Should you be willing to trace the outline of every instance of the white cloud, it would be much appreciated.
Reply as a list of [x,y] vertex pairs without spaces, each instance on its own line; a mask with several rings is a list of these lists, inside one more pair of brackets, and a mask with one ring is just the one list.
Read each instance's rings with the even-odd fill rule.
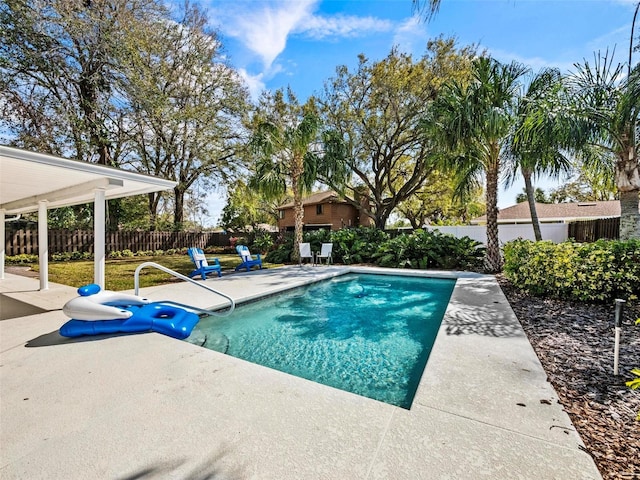
[[237,1],[229,8],[214,10],[213,18],[225,35],[237,38],[249,50],[259,57],[267,71],[279,54],[285,49],[288,36],[304,19],[309,17],[319,0],[299,0],[277,1],[271,1]]
[[231,8],[230,3],[222,2],[227,8],[214,7],[211,9],[213,24],[221,30],[223,34],[237,39],[244,44],[246,48],[260,59],[265,71],[269,71],[277,57],[284,51],[290,35],[301,35],[316,40],[361,37],[372,33],[387,32],[393,29],[393,22],[369,16],[363,17],[336,14],[332,16],[313,14],[321,0],[237,0]]
[[626,24],[605,34],[595,38],[588,43],[588,47],[590,51],[600,51],[604,52],[608,47],[611,52],[615,47],[617,52],[621,51],[623,55],[628,52],[631,28],[631,24]]
[[260,95],[265,88],[264,74],[260,73],[256,75],[252,75],[247,72],[244,68],[239,68],[238,72],[241,77],[246,83],[250,93],[251,97],[254,101],[258,99]]
[[504,63],[508,63],[515,61],[523,64],[531,68],[534,73],[546,68],[556,68],[565,73],[573,69],[574,61],[561,61],[551,60],[539,57],[524,57],[516,53],[500,50],[492,49],[488,49],[488,53],[494,58]]
[[412,16],[399,25],[395,32],[393,39],[393,45],[398,47],[400,51],[416,54],[422,54],[426,48],[426,45],[429,38],[426,25],[418,16]]
[[386,32],[391,30],[393,26],[392,22],[369,16],[365,17],[338,15],[329,17],[327,16],[318,16],[310,15],[302,20],[296,31],[314,39],[320,39],[340,37],[341,38],[351,38],[363,36],[376,32]]

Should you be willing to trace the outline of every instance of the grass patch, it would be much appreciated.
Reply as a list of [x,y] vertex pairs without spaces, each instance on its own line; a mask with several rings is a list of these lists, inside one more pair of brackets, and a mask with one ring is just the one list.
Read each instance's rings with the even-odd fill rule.
[[[143,262],[154,262],[184,275],[188,275],[193,269],[193,264],[187,255],[171,255],[169,256],[151,256],[145,257],[141,256],[112,259],[107,259],[105,263],[105,288],[112,291],[129,290],[134,289],[134,270]],[[89,261],[49,262],[49,281],[74,287],[78,287],[94,282],[94,261]],[[150,267],[143,269],[140,273],[140,287],[146,287],[182,281],[162,271]],[[224,254],[216,254],[222,267],[223,275],[229,271],[233,271],[240,262],[238,255]],[[263,268],[275,267],[279,265],[263,262]],[[30,264],[31,269],[35,271],[39,270],[38,264]],[[215,255],[207,255],[207,258],[213,258]]]

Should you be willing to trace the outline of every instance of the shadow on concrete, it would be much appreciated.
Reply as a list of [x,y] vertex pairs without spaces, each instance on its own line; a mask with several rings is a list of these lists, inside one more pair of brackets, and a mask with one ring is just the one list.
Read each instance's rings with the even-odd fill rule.
[[13,298],[5,294],[0,293],[0,320],[5,320],[39,314],[46,312],[47,310],[43,309],[22,301]]
[[[58,331],[55,331],[41,335],[29,341],[24,346],[28,348],[53,346],[58,345],[98,341],[120,336],[130,335],[134,335],[138,333],[122,333],[93,335],[88,335],[80,337],[70,338],[60,335]],[[148,332],[139,332],[143,334]]]
[[474,334],[492,337],[521,337],[525,335],[507,300],[494,279],[490,278],[485,278],[460,286],[458,292],[453,296],[446,314],[443,320],[448,335],[467,335]]
[[[230,467],[226,468],[220,465],[221,460],[229,453],[229,448],[223,447],[219,452],[210,454],[208,458],[195,465],[187,472],[180,472],[179,477],[186,480],[239,479],[247,478],[246,468],[242,466]],[[177,459],[172,461],[159,462],[155,465],[143,468],[121,477],[116,477],[120,480],[136,480],[150,478],[177,478],[177,470],[187,463],[187,459]]]
[[513,315],[504,314],[491,305],[485,306],[476,306],[471,309],[466,305],[452,302],[450,309],[444,317],[443,322],[445,329],[447,335],[469,335],[474,334],[492,337],[524,337],[524,332]]

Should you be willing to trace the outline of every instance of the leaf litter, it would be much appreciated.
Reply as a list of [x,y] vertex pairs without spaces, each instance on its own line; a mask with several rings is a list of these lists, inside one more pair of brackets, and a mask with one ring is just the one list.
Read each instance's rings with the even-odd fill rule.
[[498,276],[501,287],[528,337],[551,383],[557,392],[564,410],[568,413],[576,429],[605,480],[617,480],[640,479],[640,421],[636,420],[640,405],[640,390],[632,390],[624,384],[634,378],[631,369],[640,367],[640,326],[633,323],[640,316],[640,301],[625,303],[619,358],[619,376],[613,375],[614,337],[614,305],[599,305],[537,297],[517,289],[502,276]]

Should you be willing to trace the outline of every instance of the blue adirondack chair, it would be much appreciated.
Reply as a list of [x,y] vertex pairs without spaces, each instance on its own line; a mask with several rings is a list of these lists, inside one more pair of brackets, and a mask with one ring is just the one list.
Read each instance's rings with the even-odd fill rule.
[[210,265],[201,248],[193,247],[187,250],[187,252],[195,266],[195,268],[188,276],[192,278],[197,275],[201,275],[202,279],[206,280],[207,273],[208,274],[216,272],[218,277],[221,277],[221,266],[217,257],[213,259],[214,265]]
[[242,259],[242,263],[235,268],[235,271],[238,271],[239,269],[246,268],[247,272],[249,272],[253,266],[257,266],[262,270],[262,262],[260,254],[255,255],[256,258],[251,254],[248,247],[244,245],[237,245],[236,250],[238,254]]

